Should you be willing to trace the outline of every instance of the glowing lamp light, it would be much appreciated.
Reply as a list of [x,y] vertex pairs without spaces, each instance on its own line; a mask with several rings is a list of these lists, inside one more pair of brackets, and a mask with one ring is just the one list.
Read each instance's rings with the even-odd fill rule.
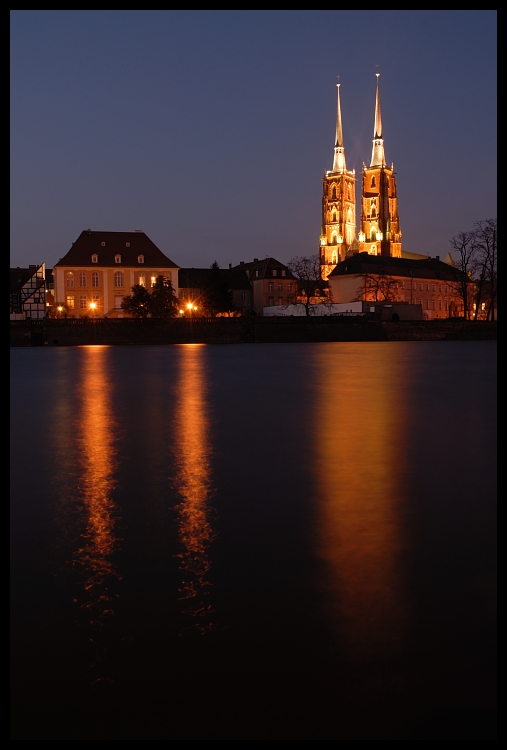
[[95,310],[96,306],[97,306],[95,302],[91,302],[90,304],[90,308],[91,310]]
[[365,242],[366,237],[364,232],[360,232],[358,235],[359,242]]
[[377,241],[381,241],[383,239],[383,235],[382,232],[378,232],[377,231],[376,236]]

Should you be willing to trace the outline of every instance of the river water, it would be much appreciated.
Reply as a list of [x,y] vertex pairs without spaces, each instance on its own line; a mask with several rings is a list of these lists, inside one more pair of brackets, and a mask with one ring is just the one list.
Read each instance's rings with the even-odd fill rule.
[[496,636],[496,342],[374,342],[213,346],[11,348],[11,411],[12,739],[263,740],[494,739]]

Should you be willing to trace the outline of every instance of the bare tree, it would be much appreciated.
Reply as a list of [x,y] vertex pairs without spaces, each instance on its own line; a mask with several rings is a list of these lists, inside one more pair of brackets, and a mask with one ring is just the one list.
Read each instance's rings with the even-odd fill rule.
[[321,272],[320,259],[318,254],[310,256],[295,256],[287,265],[290,270],[298,282],[298,291],[301,298],[301,302],[296,300],[295,304],[302,304],[305,308],[306,317],[311,315],[311,299],[317,296],[321,296],[323,289],[324,283],[321,277]]
[[[482,301],[486,292],[488,299],[488,307],[485,319],[494,319],[495,304],[497,292],[497,223],[495,219],[474,222],[472,231],[458,233],[450,240],[454,255],[455,266],[461,273],[459,279],[451,284],[460,297],[463,307],[463,316],[469,320],[473,313],[473,318],[477,320],[482,308]],[[473,302],[475,308],[472,314]]]
[[495,305],[497,293],[497,219],[491,219],[489,220],[478,221],[473,224],[474,229],[476,250],[478,256],[479,270],[477,281],[477,288],[475,318],[477,317],[483,298],[486,298],[488,306],[486,314],[486,320],[495,320]]
[[366,273],[362,274],[364,286],[363,285],[358,288],[354,301],[363,301],[388,302],[399,301],[398,288],[398,280],[386,273],[382,265],[376,273]]
[[477,259],[476,237],[473,231],[457,233],[450,241],[452,248],[455,254],[455,267],[461,272],[457,281],[451,283],[461,299],[463,306],[463,315],[466,319],[470,319],[471,297],[472,293],[471,288],[471,283],[477,271],[478,264]]

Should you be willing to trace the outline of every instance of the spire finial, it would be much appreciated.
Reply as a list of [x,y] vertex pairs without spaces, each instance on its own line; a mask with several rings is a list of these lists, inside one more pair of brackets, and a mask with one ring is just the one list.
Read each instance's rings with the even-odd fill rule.
[[333,172],[338,172],[346,169],[343,141],[340,95],[340,86],[339,77],[338,75],[337,90],[337,103],[336,126],[336,130],[334,154]]
[[376,76],[376,96],[375,113],[374,136],[373,143],[372,160],[370,166],[385,166],[385,160],[382,133],[382,127],[380,103],[379,84],[379,78],[380,74],[377,69]]

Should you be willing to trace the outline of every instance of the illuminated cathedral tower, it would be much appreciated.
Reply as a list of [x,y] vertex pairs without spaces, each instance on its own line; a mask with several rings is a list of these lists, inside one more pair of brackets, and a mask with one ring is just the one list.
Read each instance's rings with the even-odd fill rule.
[[397,191],[393,163],[390,168],[386,166],[382,128],[379,91],[379,74],[377,72],[376,93],[375,122],[372,155],[370,167],[363,166],[360,229],[358,236],[359,244],[359,252],[367,252],[371,254],[384,256],[401,257],[401,232],[399,224]]
[[322,222],[320,242],[320,261],[322,278],[326,279],[337,263],[344,259],[354,240],[355,236],[355,170],[347,171],[346,164],[342,130],[340,96],[340,84],[337,84],[338,91],[337,100],[336,135],[335,141],[333,170],[325,172],[323,181]]

